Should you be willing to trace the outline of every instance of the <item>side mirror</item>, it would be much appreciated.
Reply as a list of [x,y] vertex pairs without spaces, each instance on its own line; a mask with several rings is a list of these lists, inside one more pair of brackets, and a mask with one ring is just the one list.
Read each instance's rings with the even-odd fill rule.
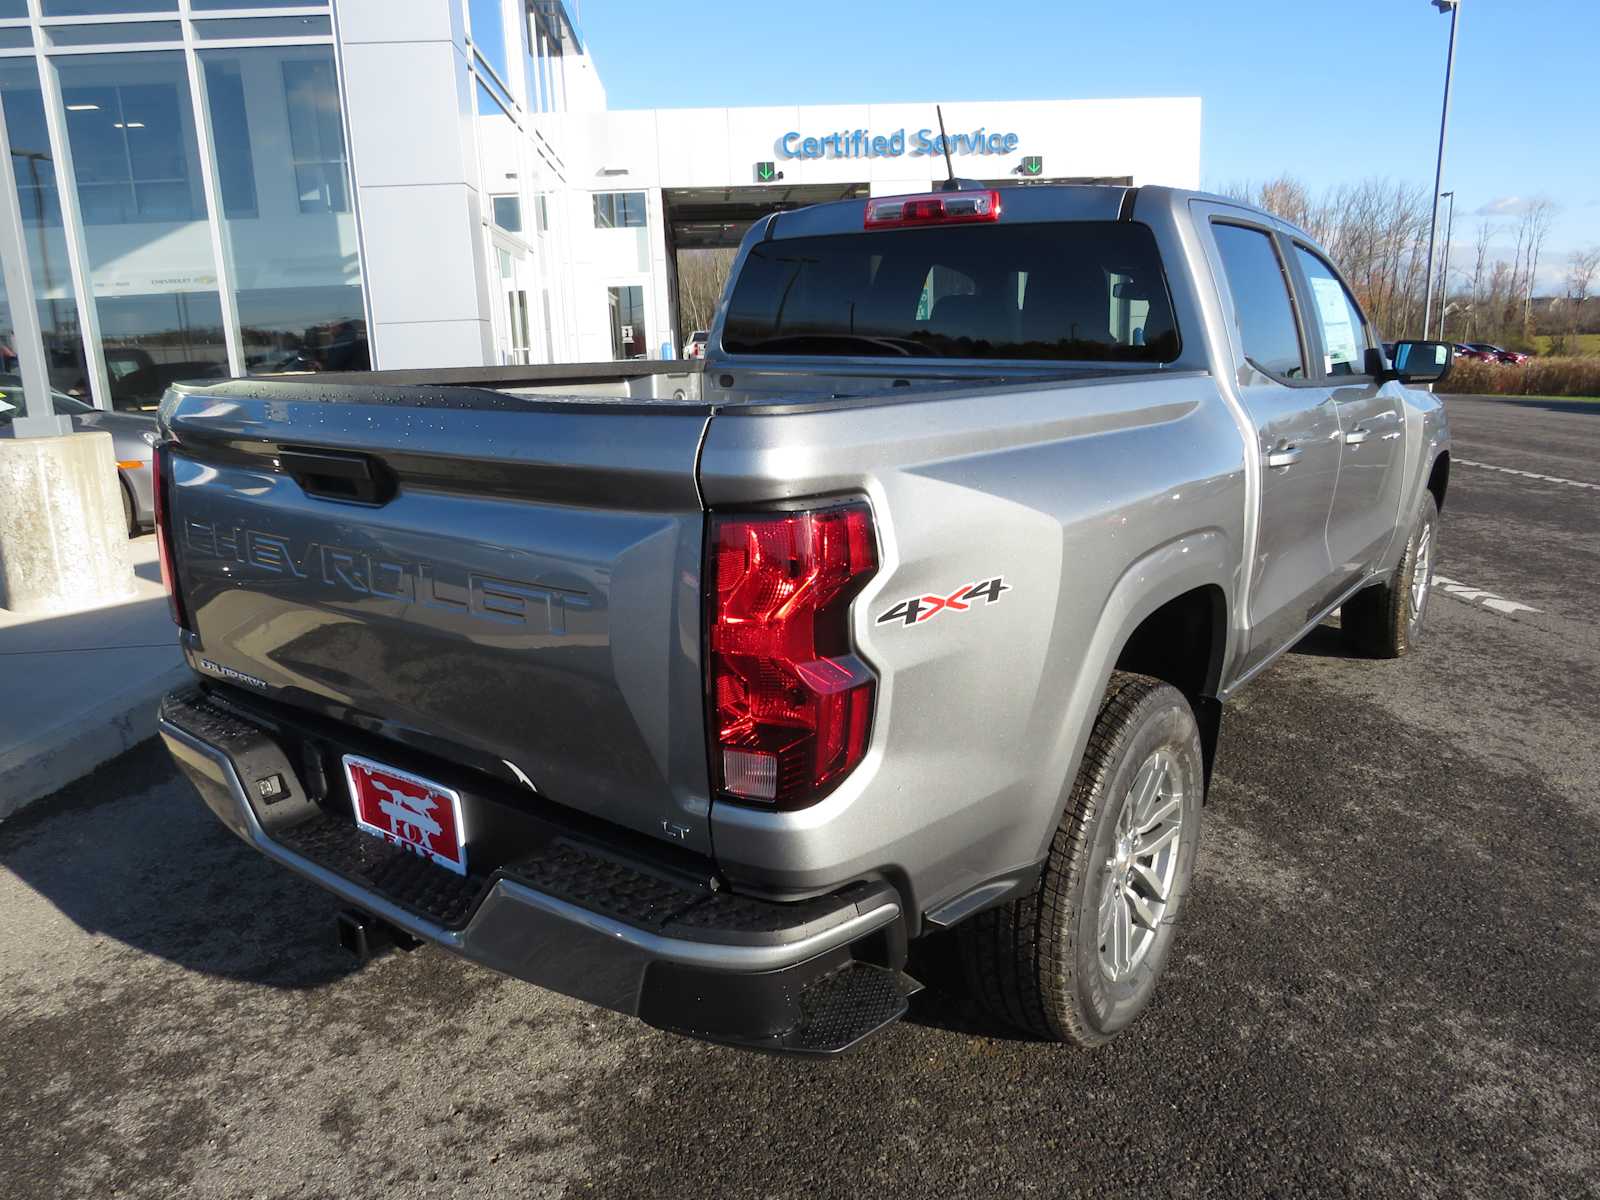
[[1453,363],[1453,348],[1450,343],[1434,341],[1400,341],[1394,344],[1392,367],[1387,376],[1403,383],[1434,384],[1443,380],[1448,374]]

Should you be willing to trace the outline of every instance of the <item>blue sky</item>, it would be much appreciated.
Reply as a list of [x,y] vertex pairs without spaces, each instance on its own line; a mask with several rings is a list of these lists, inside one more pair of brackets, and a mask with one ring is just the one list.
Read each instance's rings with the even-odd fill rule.
[[[1425,0],[1099,0],[872,3],[813,0],[807,2],[682,5],[629,0],[593,0],[579,5],[581,25],[614,108],[1183,95],[1203,97],[1202,181],[1208,188],[1290,172],[1314,189],[1375,174],[1428,186],[1432,179],[1449,19]],[[1507,226],[1497,247],[1509,260],[1517,209],[1530,197],[1546,195],[1559,205],[1539,277],[1546,289],[1559,281],[1568,250],[1600,243],[1600,4],[1593,0],[1463,0],[1444,189],[1457,191],[1454,243],[1459,267],[1482,213]]]

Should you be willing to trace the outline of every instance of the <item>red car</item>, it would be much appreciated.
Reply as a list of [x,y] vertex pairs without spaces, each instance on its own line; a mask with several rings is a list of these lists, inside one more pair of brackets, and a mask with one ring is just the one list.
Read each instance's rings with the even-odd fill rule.
[[1453,347],[1453,354],[1455,359],[1460,360],[1464,359],[1469,360],[1487,362],[1499,362],[1496,357],[1471,345],[1456,342]]
[[1532,356],[1526,353],[1505,349],[1488,343],[1472,343],[1470,348],[1488,356],[1490,361],[1513,365],[1525,365]]

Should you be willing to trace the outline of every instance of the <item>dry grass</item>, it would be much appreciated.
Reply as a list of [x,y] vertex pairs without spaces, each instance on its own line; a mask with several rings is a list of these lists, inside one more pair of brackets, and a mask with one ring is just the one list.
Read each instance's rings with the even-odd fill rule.
[[1439,390],[1444,393],[1467,394],[1600,397],[1600,356],[1535,358],[1522,367],[1458,359]]
[[[1579,355],[1600,355],[1600,333],[1578,333],[1565,336],[1569,353]],[[1540,354],[1549,354],[1551,349],[1552,336],[1542,334],[1534,336],[1535,347]]]

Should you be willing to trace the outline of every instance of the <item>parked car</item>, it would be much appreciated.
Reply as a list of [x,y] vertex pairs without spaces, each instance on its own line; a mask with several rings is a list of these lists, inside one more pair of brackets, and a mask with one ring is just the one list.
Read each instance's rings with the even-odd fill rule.
[[[918,984],[905,973],[911,940],[952,929],[974,993],[996,1017],[1042,1037],[1096,1046],[1122,1031],[1148,1004],[1183,919],[1224,702],[1335,610],[1352,654],[1396,658],[1417,644],[1429,605],[1451,444],[1443,404],[1423,388],[1450,370],[1448,343],[1400,341],[1390,367],[1353,293],[1309,235],[1263,211],[1215,196],[1155,187],[1033,186],[840,201],[757,219],[739,250],[703,373],[669,363],[574,366],[572,379],[505,381],[514,398],[428,373],[178,386],[161,404],[161,554],[192,684],[166,697],[158,720],[168,747],[220,821],[266,855],[342,899],[341,940],[358,951],[419,938],[524,979],[698,1038],[802,1055],[841,1052],[901,1016]],[[237,921],[224,894],[208,919]]]
[[270,351],[250,357],[247,361],[247,368],[250,374],[315,373],[322,370],[321,363],[303,351],[290,349]]
[[1482,354],[1488,356],[1490,360],[1510,365],[1525,365],[1533,356],[1522,352],[1506,349],[1487,343],[1471,343],[1470,347]]
[[1472,345],[1456,342],[1453,346],[1453,357],[1458,360],[1463,360],[1487,362],[1497,362],[1498,360],[1495,356]]
[[[111,434],[125,519],[130,537],[153,525],[152,447],[156,441],[157,423],[154,415],[102,411],[72,396],[52,389],[51,398],[55,415],[69,417],[75,431],[100,430]],[[22,384],[19,375],[0,375],[0,437],[13,438],[12,420],[23,408]]]
[[689,359],[701,359],[705,357],[707,341],[709,334],[707,330],[698,330],[691,333],[684,349],[684,358]]
[[[136,413],[154,413],[166,389],[174,383],[198,380],[226,378],[229,374],[228,365],[224,362],[205,360],[157,363],[150,361],[128,370],[122,370],[122,363],[137,361],[124,350],[117,353],[118,362],[114,364],[112,353],[107,351],[107,365],[113,405],[118,411]],[[138,356],[148,360],[149,356],[140,351]]]

